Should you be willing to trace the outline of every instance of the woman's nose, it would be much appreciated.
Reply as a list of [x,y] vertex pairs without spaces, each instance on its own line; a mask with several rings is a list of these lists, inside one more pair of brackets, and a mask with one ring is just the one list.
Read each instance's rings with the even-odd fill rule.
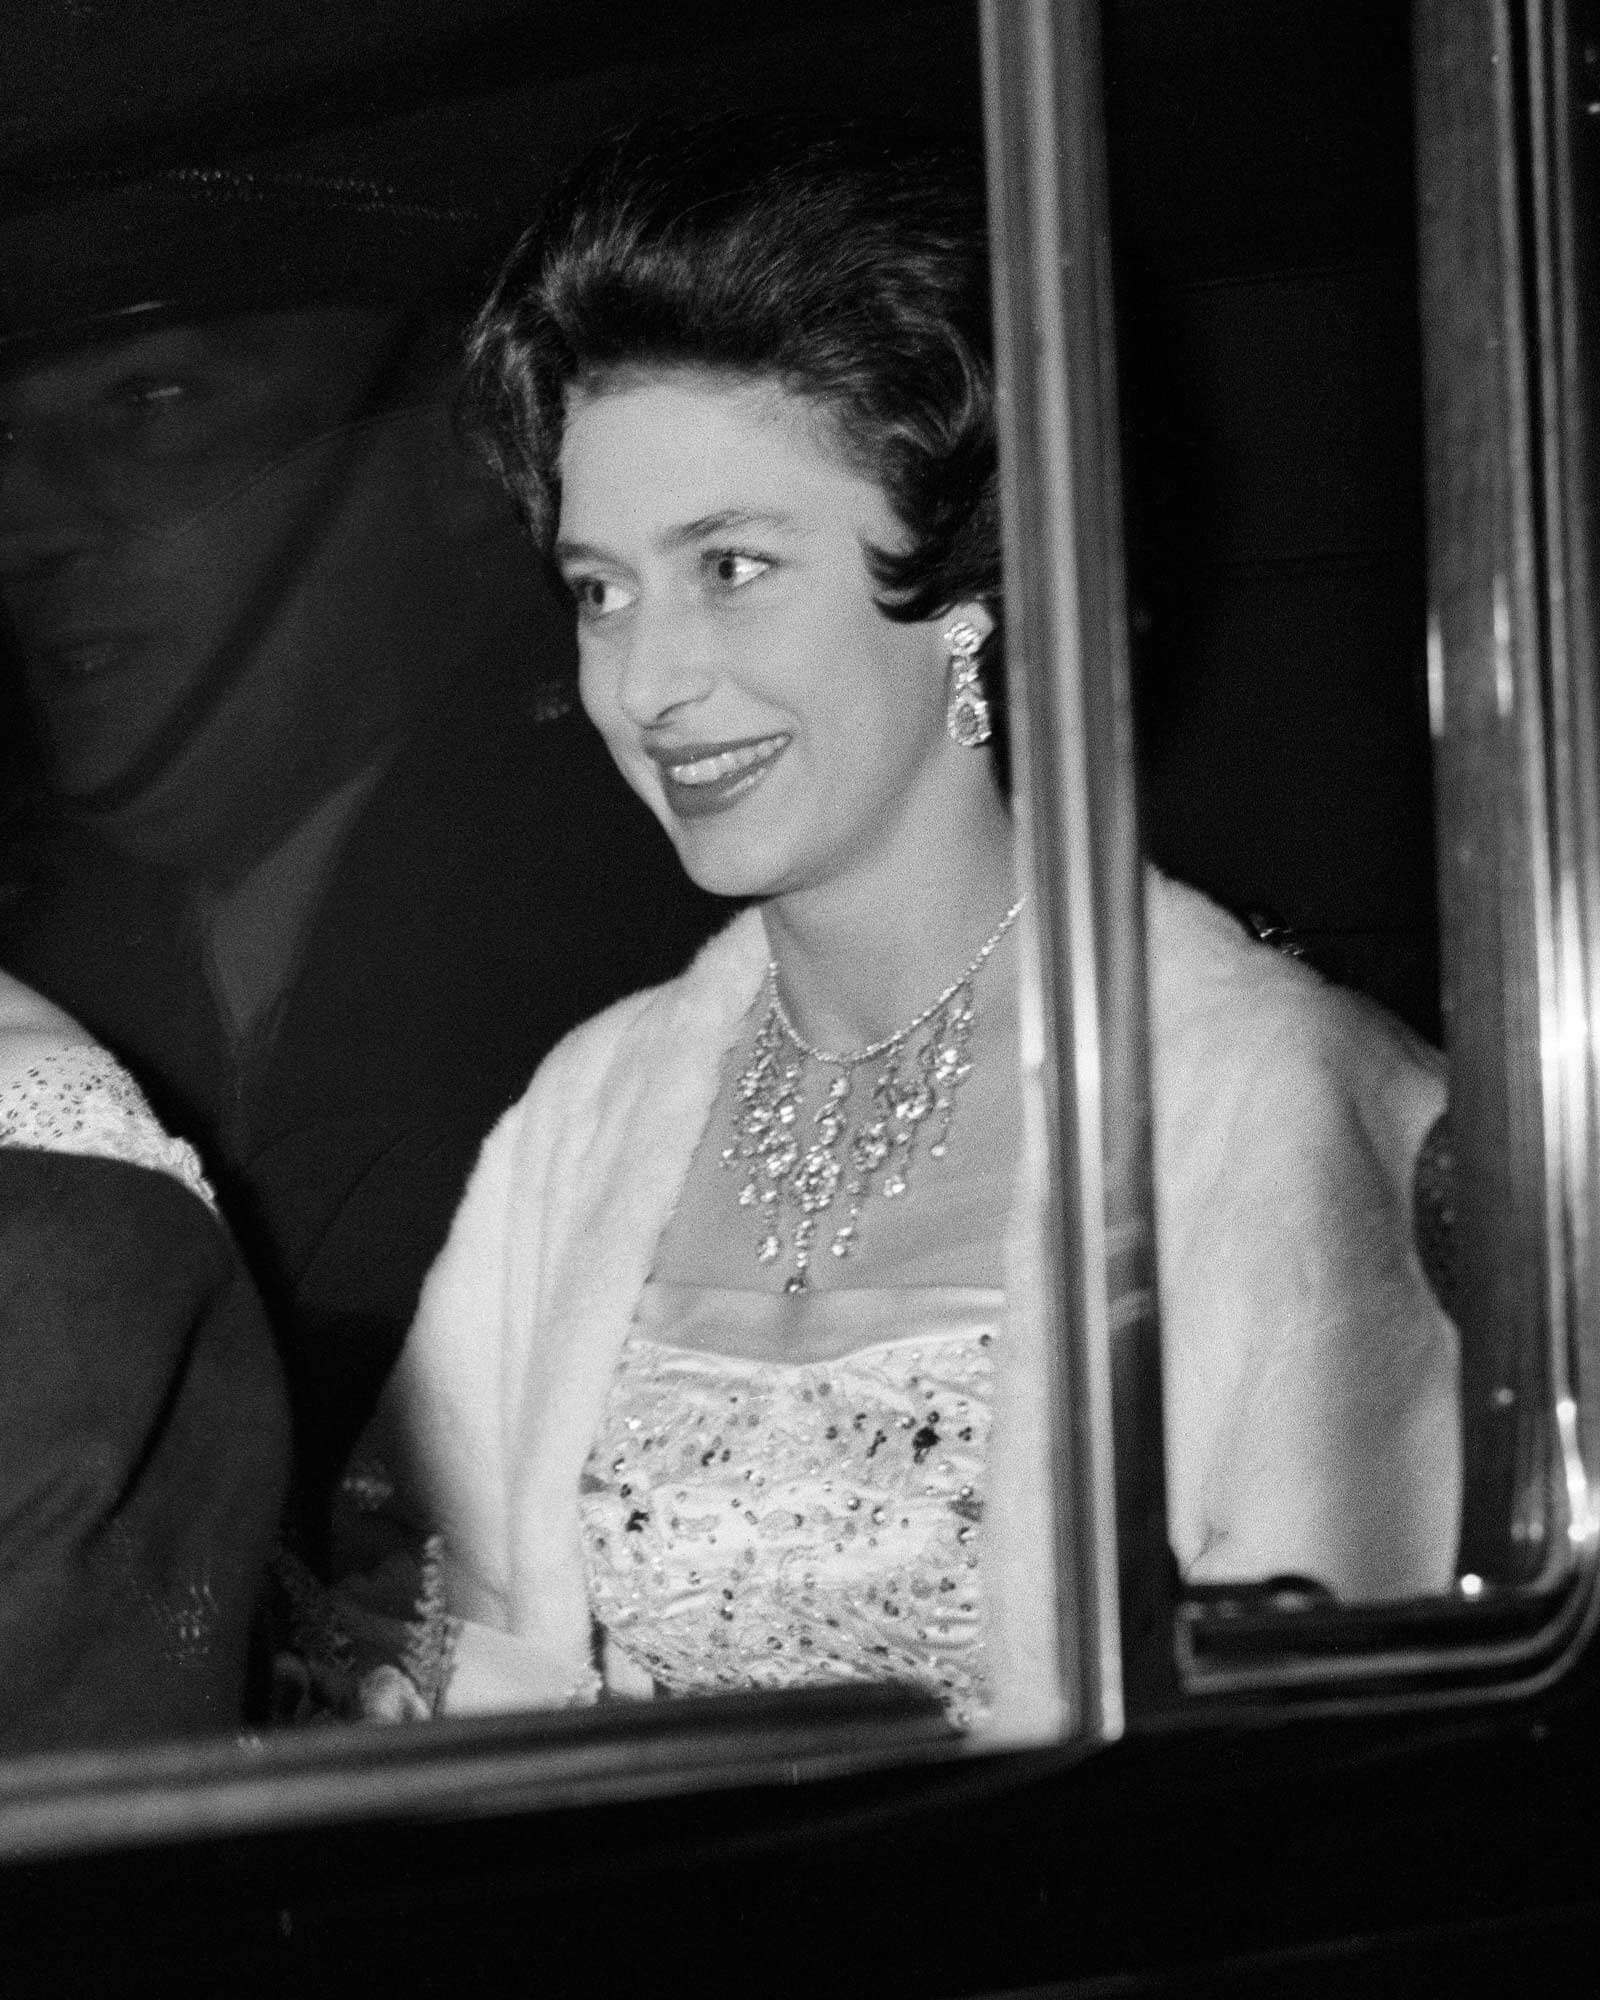
[[707,636],[696,618],[671,608],[642,609],[635,618],[617,689],[619,703],[630,720],[640,727],[654,726],[705,697],[714,683],[715,671]]

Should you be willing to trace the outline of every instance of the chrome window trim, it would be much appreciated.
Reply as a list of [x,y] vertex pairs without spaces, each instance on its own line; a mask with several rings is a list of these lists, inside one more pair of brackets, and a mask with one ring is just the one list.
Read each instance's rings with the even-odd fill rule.
[[[1417,13],[1429,516],[1430,679],[1433,686],[1444,978],[1457,1146],[1474,1164],[1460,1184],[1465,1434],[1472,1457],[1459,1556],[1462,1575],[1548,1584],[1575,1568],[1592,1592],[1596,1553],[1593,1402],[1597,1322],[1593,1235],[1597,862],[1593,653],[1586,555],[1590,514],[1582,477],[1586,407],[1573,294],[1573,117],[1562,5],[1420,0]],[[1539,1485],[1553,1496],[1558,1548],[1529,1515],[1525,1496]]]
[[1551,1142],[1561,1197],[1551,1225],[1566,1280],[1557,1299],[1556,1350],[1565,1375],[1559,1443],[1579,1561],[1600,1569],[1600,1500],[1594,1487],[1600,1447],[1600,1121],[1600,1049],[1596,1042],[1600,989],[1600,716],[1597,712],[1600,631],[1595,618],[1596,494],[1595,366],[1600,363],[1600,242],[1587,253],[1592,286],[1585,319],[1578,227],[1579,135],[1594,112],[1581,72],[1595,68],[1591,49],[1570,31],[1577,0],[1536,0],[1530,10],[1536,290],[1540,330],[1543,496],[1549,587],[1549,695],[1556,995],[1545,1069],[1561,1114]]
[[937,1700],[888,1686],[707,1697],[679,1704],[624,1704],[505,1717],[444,1719],[418,1729],[365,1723],[196,1742],[165,1742],[118,1752],[81,1752],[13,1760],[0,1767],[0,1864],[105,1850],[401,1818],[449,1819],[613,1804],[707,1791],[796,1784],[924,1765],[931,1783],[973,1766],[972,1748],[952,1730]]
[[1437,821],[1443,1005],[1451,1067],[1451,1119],[1458,1150],[1475,1164],[1457,1191],[1463,1325],[1463,1417],[1473,1465],[1464,1498],[1459,1569],[1494,1583],[1537,1580],[1553,1557],[1543,1518],[1525,1515],[1527,1498],[1545,1487],[1536,1459],[1547,1432],[1538,1418],[1554,1387],[1548,1331],[1557,1302],[1551,1198],[1558,1181],[1549,1150],[1561,1111],[1544,1053],[1555,1029],[1554,916],[1547,781],[1542,524],[1536,460],[1537,387],[1526,312],[1532,273],[1523,223],[1519,50],[1504,6],[1443,8],[1429,0],[1417,7],[1418,134],[1429,538],[1429,659]]
[[[1018,703],[1016,760],[1029,776],[1020,820],[1037,896],[1038,993],[1057,1059],[1045,1068],[1057,1226],[1046,1238],[1058,1315],[1054,1404],[1071,1459],[1058,1468],[1060,1658],[1084,1728],[1107,1739],[1130,1725],[1286,1707],[1305,1714],[1449,1704],[1474,1693],[1523,1692],[1556,1676],[1583,1642],[1596,1616],[1592,1562],[1543,1577],[1544,1588],[1489,1607],[1465,1597],[1412,1604],[1281,1609],[1267,1591],[1179,1593],[1166,1539],[1159,1352],[1153,1258],[1145,972],[1121,524],[1112,285],[1099,79],[1098,7],[1088,0],[986,0],[983,18],[1004,457],[1008,653],[1026,700]],[[1537,1023],[1495,1015],[1497,1061],[1535,1047],[1540,1114],[1563,1116],[1570,1080],[1549,1080],[1553,944],[1541,929]],[[1576,1223],[1582,1186],[1543,1150],[1531,1271],[1541,1335],[1558,1329],[1545,1289],[1567,1266],[1554,1255],[1553,1216],[1558,1199]],[[1452,64],[1480,58],[1456,40],[1441,71],[1424,69],[1418,112],[1436,175],[1451,176],[1460,143],[1481,153],[1483,136],[1450,124]],[[1532,800],[1522,853],[1538,894],[1548,895],[1548,865],[1533,836],[1544,809],[1544,770],[1522,764],[1513,801]],[[1489,672],[1539,673],[1538,647],[1507,653],[1507,615],[1491,601]],[[1432,251],[1449,298],[1463,299],[1461,264],[1440,252],[1438,232],[1482,221],[1468,210],[1433,222]],[[1522,957],[1505,958],[1508,1010],[1521,1000]],[[1462,21],[1440,0],[1446,19],[1424,33],[1460,36]],[[1573,1047],[1571,1001],[1554,1030],[1560,1047]],[[1516,174],[1516,154],[1497,144],[1496,172]],[[1505,71],[1489,64],[1477,73],[1505,89]],[[1587,1036],[1587,984],[1577,1015]],[[1514,714],[1539,715],[1528,697]]]
[[1106,1740],[1121,1733],[1130,1704],[1166,1699],[1172,1676],[1159,1351],[1155,1319],[1142,882],[1138,836],[1124,564],[1112,282],[1100,71],[1099,10],[1093,0],[984,0],[983,22],[1006,563],[1006,643],[1016,701],[1014,763],[1025,776],[1018,828],[1032,881],[1039,1005],[1054,1206],[1043,1235],[1056,1314],[1052,1403],[1057,1425],[1058,1626],[1061,1667],[1081,1727]]
[[[1596,1003],[1600,998],[1600,796],[1586,441],[1590,420],[1574,287],[1573,70],[1563,0],[1418,0],[1414,13],[1429,531],[1429,687],[1435,745],[1442,940],[1456,1145],[1480,1163],[1459,1223],[1470,1338],[1463,1401],[1474,1466],[1462,1525],[1459,1598],[1276,1614],[1242,1591],[1217,1616],[1189,1603],[1178,1621],[1185,1686],[1226,1706],[1270,1696],[1314,1713],[1373,1703],[1402,1708],[1537,1690],[1567,1670],[1600,1620],[1594,1468],[1600,1443],[1600,1245],[1597,1241]],[[1550,1498],[1562,1546],[1529,1562],[1510,1499],[1538,1484]]]

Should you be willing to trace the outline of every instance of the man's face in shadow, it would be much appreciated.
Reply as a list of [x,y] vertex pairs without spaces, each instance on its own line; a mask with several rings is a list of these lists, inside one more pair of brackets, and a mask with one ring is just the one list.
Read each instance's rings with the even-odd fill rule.
[[497,504],[455,438],[444,384],[407,388],[405,344],[391,315],[317,309],[157,327],[61,352],[0,379],[0,595],[61,796],[127,851],[224,874],[269,844],[309,804],[380,751],[437,692],[447,655],[460,650],[472,555]]

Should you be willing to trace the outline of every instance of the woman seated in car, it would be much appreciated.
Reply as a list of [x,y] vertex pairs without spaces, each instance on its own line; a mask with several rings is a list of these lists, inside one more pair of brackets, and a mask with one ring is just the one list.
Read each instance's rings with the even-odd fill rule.
[[[1047,1699],[1050,1555],[1039,1325],[1025,1309],[1015,1167],[1023,1149],[1017,1001],[1027,901],[992,736],[1002,689],[1003,620],[985,218],[979,169],[960,149],[771,119],[618,139],[576,172],[507,266],[474,338],[478,411],[493,454],[576,601],[585,706],[697,884],[747,906],[677,981],[614,1006],[561,1044],[487,1143],[390,1388],[386,1412],[402,1500],[441,1541],[456,1650],[442,1705],[460,1709],[898,1677],[936,1691],[954,1719],[1005,1728]],[[1413,1159],[1444,1098],[1438,1063],[1395,1022],[1251,939],[1196,892],[1148,877],[1157,1208],[1174,1548],[1192,1580],[1306,1574],[1351,1597],[1409,1594],[1447,1581],[1457,1511],[1452,1334],[1420,1271],[1407,1226]]]

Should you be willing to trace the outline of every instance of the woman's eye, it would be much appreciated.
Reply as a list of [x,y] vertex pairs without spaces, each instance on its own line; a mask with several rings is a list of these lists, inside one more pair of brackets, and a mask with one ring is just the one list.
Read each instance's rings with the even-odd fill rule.
[[711,574],[719,586],[736,591],[754,581],[773,566],[770,560],[736,550],[721,549],[708,552],[705,560]]
[[592,576],[571,576],[567,581],[581,617],[592,620],[606,617],[626,607],[632,600],[631,594],[614,582],[604,578]]

